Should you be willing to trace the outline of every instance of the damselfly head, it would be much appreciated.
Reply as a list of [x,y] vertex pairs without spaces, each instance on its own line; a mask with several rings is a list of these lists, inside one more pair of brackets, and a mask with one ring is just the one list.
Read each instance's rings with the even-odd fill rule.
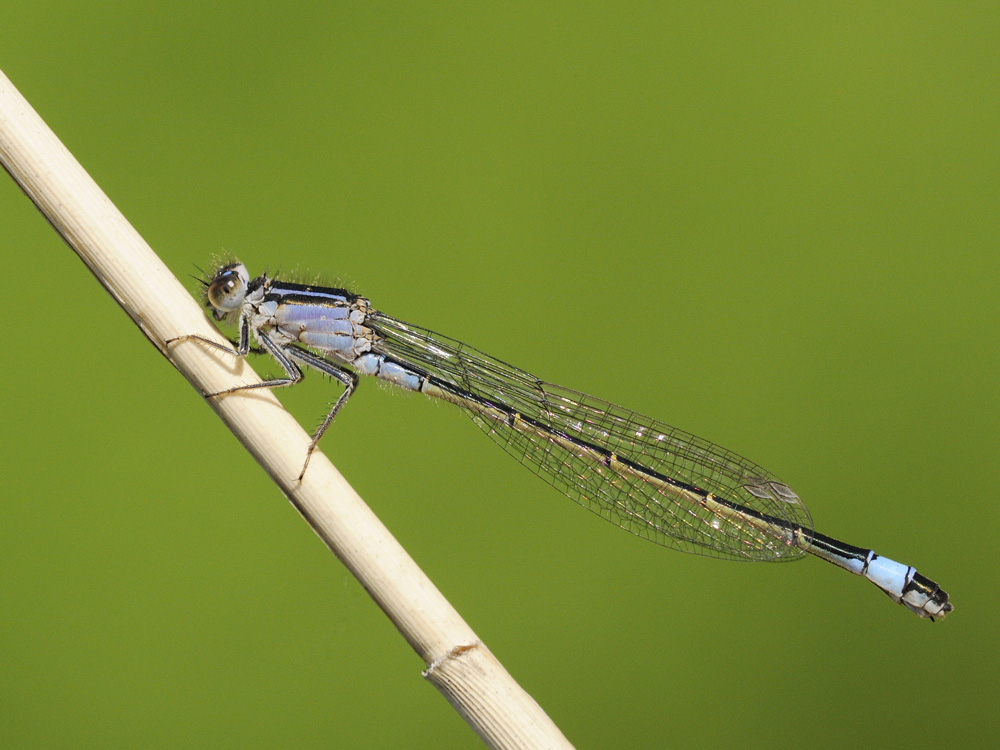
[[205,296],[216,320],[220,320],[240,309],[246,295],[249,282],[248,271],[242,263],[236,262],[221,266],[208,283],[205,292]]

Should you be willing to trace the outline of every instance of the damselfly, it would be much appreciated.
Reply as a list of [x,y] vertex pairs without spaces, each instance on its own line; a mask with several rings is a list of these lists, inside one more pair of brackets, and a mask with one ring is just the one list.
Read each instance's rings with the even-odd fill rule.
[[216,319],[239,318],[239,338],[234,351],[196,335],[172,340],[195,339],[243,358],[251,351],[251,338],[278,362],[286,376],[211,394],[211,398],[254,389],[291,386],[303,379],[302,366],[323,372],[343,384],[344,390],[313,436],[299,479],[304,475],[314,448],[358,384],[358,375],[374,376],[402,388],[446,401],[461,407],[487,435],[529,469],[586,508],[631,533],[673,549],[741,561],[788,561],[812,554],[871,581],[891,598],[921,617],[942,617],[954,609],[945,590],[910,567],[813,531],[811,516],[795,491],[763,468],[706,440],[591,396],[546,382],[460,342],[391,317],[372,308],[368,300],[342,289],[282,282],[262,275],[251,280],[245,266],[235,261],[220,267],[206,284],[205,301]]

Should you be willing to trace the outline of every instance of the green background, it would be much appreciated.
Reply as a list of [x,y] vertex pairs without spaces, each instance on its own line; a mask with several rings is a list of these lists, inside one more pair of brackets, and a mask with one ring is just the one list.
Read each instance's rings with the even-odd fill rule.
[[[458,338],[550,379],[621,403],[721,443],[775,471],[807,500],[819,530],[916,566],[950,591],[957,611],[937,625],[914,617],[862,581],[812,559],[795,565],[741,565],[670,552],[615,530],[521,470],[457,411],[365,382],[321,446],[517,679],[579,747],[995,746],[998,740],[997,557],[1000,334],[1000,11],[995,3],[570,4],[78,3],[5,0],[0,66],[174,272],[188,275],[220,253],[236,253],[252,271],[305,269],[347,282],[388,313]],[[200,399],[125,317],[10,180],[0,180],[4,331],[0,525],[0,745],[7,747],[477,747],[478,739],[420,674],[423,664]],[[315,375],[281,400],[311,429],[338,390]]]

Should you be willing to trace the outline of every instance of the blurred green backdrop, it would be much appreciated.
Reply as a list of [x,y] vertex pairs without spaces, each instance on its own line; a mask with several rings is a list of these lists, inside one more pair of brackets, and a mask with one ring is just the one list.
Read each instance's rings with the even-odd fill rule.
[[[1000,234],[1000,13],[995,3],[773,4],[470,4],[4,2],[1,67],[176,274],[185,275],[223,251],[238,254],[252,271],[301,268],[347,282],[389,313],[459,338],[543,376],[632,407],[731,447],[784,477],[808,502],[819,530],[916,566],[951,592],[957,611],[944,623],[920,621],[863,582],[819,562],[747,566],[669,552],[616,531],[520,469],[458,412],[365,383],[323,443],[326,452],[511,671],[579,747],[997,745],[997,510]],[[5,323],[0,523],[0,742],[3,747],[477,747],[479,741],[420,674],[423,664],[197,396],[140,335],[10,180],[0,180]],[[315,375],[281,400],[311,429],[337,390]]]

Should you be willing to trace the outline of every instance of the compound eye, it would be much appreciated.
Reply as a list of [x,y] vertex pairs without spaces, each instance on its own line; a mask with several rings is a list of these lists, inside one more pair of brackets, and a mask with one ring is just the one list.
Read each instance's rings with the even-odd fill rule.
[[235,311],[241,306],[246,295],[247,285],[247,273],[242,266],[221,269],[207,286],[206,295],[209,304],[216,310],[223,313]]

